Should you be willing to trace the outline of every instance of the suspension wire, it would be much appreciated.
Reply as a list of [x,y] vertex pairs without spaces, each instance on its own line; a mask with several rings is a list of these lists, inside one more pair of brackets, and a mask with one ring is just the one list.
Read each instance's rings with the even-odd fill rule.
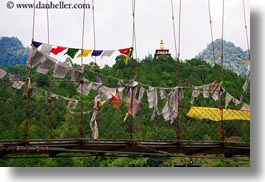
[[[28,130],[29,130],[28,124],[29,126],[30,110],[30,105],[31,101],[30,94],[28,91],[26,95],[27,97],[27,112],[24,124],[24,139],[27,145],[27,141],[29,134]],[[36,10],[36,1],[34,0],[33,16],[32,29],[32,41],[34,41],[35,35],[35,26]],[[32,62],[30,62],[30,73],[29,80],[32,84]]]
[[[84,133],[83,115],[83,111],[84,103],[83,101],[84,97],[83,99],[84,86],[84,82],[83,71],[84,73],[83,65],[84,67],[83,62],[83,56],[81,56],[81,65],[82,69],[81,74],[81,78],[80,82],[81,86],[81,91],[80,95],[81,99],[81,106],[80,110],[81,108],[80,115],[80,135],[81,139],[83,139]],[[87,9],[83,8],[84,10],[83,9],[83,14],[82,21],[83,19],[82,26],[82,47],[81,45],[82,55],[84,51],[84,41],[85,25],[85,15],[86,17],[85,10]],[[86,4],[86,0],[84,0],[84,4]]]
[[[47,22],[47,39],[48,41],[47,42],[49,45],[50,41],[50,37],[49,24],[49,14],[48,7],[46,8],[46,12],[47,18],[46,16]],[[46,0],[46,4],[48,4],[48,1],[50,0]]]
[[[91,1],[92,5],[92,18],[93,34],[93,42],[94,50],[96,50],[96,31],[95,27],[96,29],[95,20],[95,11],[94,0]],[[98,131],[98,135],[100,139],[100,109],[98,109],[97,118],[96,116],[98,123],[97,121]],[[97,68],[96,70],[97,61],[96,56],[94,56],[95,68],[95,74],[97,78],[99,75]]]
[[32,25],[32,41],[34,41],[35,35],[35,23],[36,9],[35,4],[36,6],[36,0],[34,0],[33,14],[33,18],[32,22],[33,20]]
[[[129,79],[125,79],[114,77],[100,73],[98,73],[92,70],[85,68],[83,69],[92,73],[100,75],[105,77],[110,78],[114,80],[120,81],[121,80],[127,81],[128,83]],[[175,88],[176,87],[170,87],[170,88],[154,86],[147,84],[146,84],[139,82],[143,87],[148,87],[150,86],[154,88],[160,88],[158,89],[162,88],[167,90],[171,90]],[[50,80],[50,82],[64,82],[73,83],[76,81],[66,80]],[[189,85],[187,86],[181,86],[183,90],[184,89],[191,89],[191,86]],[[38,80],[36,81],[45,83],[48,81],[46,80]],[[11,82],[8,80],[0,80],[0,82]],[[85,81],[84,81],[84,83],[89,83]],[[26,81],[24,80],[19,80],[22,81]]]
[[[0,101],[7,101],[14,102],[27,103],[27,99],[14,99],[6,97],[0,97]],[[47,99],[43,99],[45,100],[34,100],[34,102],[37,102],[42,103],[47,101]],[[85,102],[85,103],[89,104],[93,104],[95,102],[87,102],[89,101]],[[59,100],[57,101],[53,101],[55,104],[55,102],[59,102]],[[67,101],[69,100],[62,99],[62,100]],[[66,98],[70,100],[72,99],[68,98]],[[76,101],[80,101],[82,100],[78,100]]]
[[179,62],[180,56],[180,50],[181,36],[181,14],[182,4],[182,0],[180,0],[179,3],[179,28],[178,32],[179,30],[178,35],[178,56],[177,57]]
[[210,0],[208,0],[208,6],[209,18],[210,28],[211,36],[212,44],[212,48],[214,63],[214,67],[216,64],[215,49],[214,42],[213,32],[212,23],[211,11]]
[[[180,41],[181,37],[181,16],[182,2],[183,1],[179,0],[179,17],[178,21],[179,25],[178,30],[178,46],[177,59],[176,64],[177,80],[179,86],[181,84],[180,71],[180,47],[181,39]],[[182,107],[182,103],[181,101],[177,101],[179,102],[178,108],[178,112],[176,120],[176,139],[178,142],[180,148],[181,143],[180,145],[180,142],[181,138],[180,137],[180,124],[181,120],[180,122],[181,108],[179,107]],[[179,89],[178,91],[178,96],[179,94]]]
[[250,61],[250,48],[249,44],[248,31],[247,23],[246,16],[246,15],[245,0],[243,0],[243,7],[244,17],[245,29],[246,37],[248,52],[248,58]]
[[133,29],[132,42],[132,46],[134,49],[135,58],[137,59],[137,55],[136,42],[136,31],[135,16],[135,11],[136,1],[134,0],[132,0],[132,7],[133,13],[132,11],[133,23]]
[[222,50],[221,54],[222,68],[222,72],[223,74],[224,66],[224,13],[225,5],[225,1],[223,0],[222,3],[222,49],[220,50]]
[[176,58],[178,56],[177,52],[178,52],[177,46],[176,33],[175,22],[174,13],[174,9],[173,0],[171,0],[171,4],[172,18],[173,31],[174,37],[174,42],[175,50]]
[[[222,50],[221,54],[222,66],[222,71],[221,82],[223,81],[224,71],[224,20],[225,16],[224,18],[225,6],[225,0],[223,0],[222,3]],[[219,105],[220,112],[221,118],[221,130],[220,128],[221,135],[221,139],[223,142],[224,144],[225,140],[225,130],[224,126],[223,111],[223,98],[221,94],[221,89],[223,89],[222,84],[221,85],[220,89],[219,93],[220,91],[219,102],[220,102]]]
[[[49,104],[50,113],[49,117],[50,123],[50,139],[54,138],[53,137],[53,133],[52,135],[53,131],[53,101],[50,96],[51,95],[48,95],[47,102],[48,106]],[[50,87],[51,84],[50,79],[51,81],[50,76],[51,78],[50,69],[48,72],[48,92],[51,93],[50,89],[51,85]]]
[[[250,62],[250,48],[248,36],[248,30],[247,25],[246,14],[245,1],[243,0],[243,7],[244,19],[245,29],[246,39],[247,45],[248,59]],[[246,79],[245,83],[247,83],[247,80],[249,80],[250,72],[250,64],[248,67],[248,71],[246,75]],[[244,100],[243,99],[246,94],[246,90],[244,89],[240,97],[240,100]]]
[[[135,18],[136,12],[136,0],[132,0],[132,10],[133,26],[133,30],[132,41],[132,45],[135,57],[136,63],[136,70],[135,68],[136,74],[136,79],[139,83],[140,82],[140,78],[139,67],[137,52],[136,29],[136,22]],[[141,130],[142,134],[142,138],[144,141],[145,137],[144,126],[144,121],[142,121]],[[140,104],[139,109],[139,115],[143,114],[142,113],[142,109]],[[132,60],[134,63],[133,54],[132,56]],[[132,112],[132,107],[131,110]]]
[[[134,61],[133,61],[132,62],[132,75],[134,75],[135,76],[137,81],[139,81],[140,78],[139,73],[139,69],[137,53],[136,38],[136,28],[135,17],[135,13],[136,1],[134,0],[132,0],[132,28],[133,26],[132,33],[133,31],[132,36],[132,44],[133,50],[135,57],[136,63],[134,66]],[[132,54],[132,59],[132,60],[134,60],[133,57],[134,58]],[[135,70],[134,69],[135,66]],[[133,72],[135,71],[135,73]]]
[[[182,3],[181,5],[182,1],[180,0],[179,1],[179,15],[178,24],[179,22],[178,27],[179,25],[178,30],[178,43],[177,48],[178,46],[177,57],[176,65],[177,77],[177,82],[179,86],[181,81],[180,76],[180,45],[181,39],[180,41],[181,37],[181,9]],[[173,9],[173,6],[172,7]]]
[[[135,2],[134,0],[130,1],[132,2],[131,6],[132,4],[132,45],[130,46],[134,47],[135,37],[135,21],[134,23],[135,16],[134,12],[135,8]],[[131,72],[132,80],[136,75],[136,73],[134,67],[135,67],[133,59],[133,54],[132,56],[132,67]]]
[[[92,0],[92,17],[93,31],[93,38],[94,46],[94,50],[96,50],[96,38],[95,23],[95,15],[94,4],[94,0]],[[95,65],[97,63],[96,58],[96,56],[94,56]]]
[[[134,89],[132,88],[130,88],[132,92],[131,94],[130,103],[131,116],[130,121],[129,127],[130,131],[130,139],[132,142],[133,136],[133,111],[132,111],[134,100]],[[132,0],[132,47],[134,47],[135,43],[135,0]],[[134,73],[134,67],[133,54],[132,57],[132,76],[136,75]]]
[[[51,98],[49,96],[47,99],[47,103],[49,106],[50,112],[49,116],[50,124],[50,139],[54,138],[53,137],[53,102]],[[47,6],[46,11],[46,15],[47,31],[47,43],[50,44],[50,33],[49,29],[50,25],[49,22],[49,11]],[[50,87],[51,81],[50,83],[51,78],[50,69],[48,72],[48,92],[50,92]],[[48,4],[48,0],[46,0],[46,4]]]

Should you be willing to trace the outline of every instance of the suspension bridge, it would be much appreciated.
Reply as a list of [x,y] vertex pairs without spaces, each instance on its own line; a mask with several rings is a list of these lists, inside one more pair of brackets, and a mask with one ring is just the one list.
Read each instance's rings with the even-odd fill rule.
[[[126,94],[126,102],[129,108],[123,108],[119,110],[108,110],[105,112],[117,112],[120,118],[110,118],[104,125],[101,120],[105,108],[101,107],[102,101],[109,99],[114,99],[115,107],[119,108],[122,103],[116,94],[107,94],[109,89],[103,86],[94,88],[98,93],[95,98],[95,102],[87,103],[84,97],[87,88],[92,89],[93,83],[85,79],[82,71],[76,69],[72,69],[73,73],[72,75],[76,76],[76,72],[80,73],[80,77],[71,78],[71,82],[79,84],[80,99],[69,98],[54,94],[50,89],[50,83],[63,81],[52,81],[51,78],[50,70],[47,70],[49,87],[45,92],[47,109],[49,113],[50,131],[50,138],[41,138],[35,139],[30,137],[31,115],[35,107],[40,101],[32,98],[31,83],[38,80],[31,79],[35,61],[41,57],[33,57],[37,54],[42,52],[36,51],[37,53],[29,59],[28,66],[30,70],[30,76],[25,80],[11,80],[12,86],[19,90],[25,84],[24,94],[27,98],[22,101],[26,106],[25,122],[23,120],[23,132],[24,138],[20,136],[16,138],[0,139],[0,157],[3,158],[14,155],[24,155],[39,154],[54,157],[61,153],[102,155],[117,154],[152,156],[166,156],[171,157],[201,155],[199,156],[216,155],[222,155],[226,157],[232,157],[237,155],[250,156],[250,144],[249,139],[243,140],[241,136],[245,135],[249,137],[250,125],[248,121],[241,120],[249,120],[250,114],[243,102],[244,92],[241,99],[237,99],[229,94],[231,99],[226,102],[223,94],[226,91],[222,84],[222,80],[216,80],[211,83],[200,86],[177,86],[173,88],[167,88],[168,92],[164,92],[164,88],[147,88],[147,85],[141,84],[139,74],[135,73],[138,82],[125,83],[121,84],[115,89],[122,93]],[[71,137],[66,139],[54,134],[56,128],[54,124],[53,112],[56,106],[56,102],[59,102],[58,107],[69,101],[70,105],[79,103],[80,126],[79,131],[80,137]],[[204,97],[206,97],[213,93],[213,98],[220,104],[214,111],[207,108],[203,110],[192,110],[191,114],[187,115],[188,108],[183,108],[182,98],[184,94],[190,93],[193,99],[199,97],[201,91]],[[144,111],[148,108],[148,105],[142,105],[142,100],[145,89],[149,108],[154,108],[152,116],[154,124],[153,128],[157,135],[147,136],[145,126],[147,122],[143,120],[143,115],[152,115]],[[174,14],[173,1],[171,1],[175,48],[177,57],[176,62],[177,83],[181,83],[180,76],[180,41],[177,42]],[[127,138],[122,138],[118,131],[111,130],[118,135],[108,139],[104,135],[106,130],[111,128],[111,119],[116,120],[123,120],[125,113],[129,120],[124,119],[121,123],[118,129],[126,131]],[[132,50],[136,51],[135,14],[135,1],[132,0],[133,18],[133,30],[132,47],[118,50],[123,54],[127,56],[126,59],[132,56]],[[80,50],[73,50],[72,48],[60,47],[67,50],[68,55],[74,57],[77,52],[81,51],[78,57],[81,57],[81,63],[83,66],[83,56],[89,52],[83,47],[84,35],[85,11],[84,9],[83,20],[82,47]],[[48,45],[34,41],[35,11],[34,8],[33,23],[33,40],[32,44],[35,50],[40,46],[49,46],[49,29],[48,8],[47,11]],[[201,129],[207,128],[213,132],[201,135],[193,130],[193,124],[198,121],[201,125]],[[158,89],[161,97],[168,99],[165,106],[159,109],[163,111],[158,115],[157,93]],[[244,109],[238,110],[228,110],[225,106],[232,100],[236,105],[243,104]],[[92,0],[94,37],[94,50],[89,51],[98,56],[102,53],[96,52],[95,37],[94,14],[94,5]],[[84,110],[86,108],[93,108],[93,114],[88,115],[94,119],[88,119],[87,114]],[[9,98],[0,98],[4,102],[20,102],[15,99]],[[170,132],[158,130],[162,127],[172,128]],[[181,0],[180,0],[179,11],[179,26],[181,15]],[[87,120],[90,120],[90,129],[93,130],[88,132]],[[47,67],[42,63],[44,68],[38,70],[43,73]],[[137,93],[137,89],[143,89],[143,93]],[[51,69],[54,65],[59,66],[55,61],[49,69]],[[212,25],[211,16],[210,17],[211,33],[212,31]],[[178,40],[180,40],[180,25],[178,35]],[[46,60],[51,61],[50,57],[45,56]],[[224,51],[222,46],[222,64]],[[137,64],[135,64],[133,69],[137,70]],[[209,1],[209,15],[211,15]],[[12,73],[8,75],[12,78]],[[215,55],[213,46],[213,55]],[[56,51],[60,48],[58,45]],[[96,72],[97,76],[101,74]],[[118,88],[122,88],[121,92]],[[138,95],[138,99],[134,98]],[[59,101],[61,97],[62,103]],[[72,120],[76,121],[76,117]],[[69,51],[76,51],[75,53]]]

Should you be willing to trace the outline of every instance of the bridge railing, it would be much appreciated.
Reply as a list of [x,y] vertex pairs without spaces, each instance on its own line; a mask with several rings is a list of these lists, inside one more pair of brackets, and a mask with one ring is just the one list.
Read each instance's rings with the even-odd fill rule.
[[[158,99],[158,111],[153,121],[151,118],[153,112],[153,108],[149,108],[145,93],[141,104],[139,104],[135,118],[128,114],[129,106],[124,100],[118,109],[114,108],[108,100],[101,104],[98,109],[97,120],[99,139],[121,139],[144,140],[174,140],[179,141],[183,140],[198,141],[223,141],[250,142],[250,123],[248,119],[251,114],[247,111],[240,111],[240,106],[231,106],[224,108],[222,104],[224,97],[219,101],[214,101],[210,98],[199,98],[192,103],[190,103],[192,88],[186,88],[183,90],[185,98],[179,102],[178,115],[172,122],[164,120],[162,112],[164,106],[167,100]],[[81,96],[77,98],[71,98],[79,101],[76,107],[69,106],[69,100],[60,88],[62,95],[53,96],[45,94],[45,90],[37,89],[34,97],[23,96],[23,90],[13,89],[8,81],[1,81],[0,118],[0,140],[15,139],[51,139],[74,138],[81,138],[92,139],[92,132],[90,126],[90,122],[94,109],[94,98],[97,94],[96,91],[92,91],[86,96]],[[55,93],[59,90],[52,90],[50,91]],[[124,90],[123,96],[127,95]],[[230,108],[232,111],[227,112]]]

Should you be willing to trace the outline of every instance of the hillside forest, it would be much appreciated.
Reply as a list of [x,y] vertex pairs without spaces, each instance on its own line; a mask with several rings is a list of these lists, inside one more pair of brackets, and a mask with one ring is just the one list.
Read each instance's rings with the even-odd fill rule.
[[[90,121],[93,113],[94,101],[98,93],[92,89],[86,94],[81,94],[77,91],[80,84],[71,82],[71,72],[67,74],[65,78],[55,78],[52,74],[54,70],[50,70],[50,74],[40,74],[34,69],[30,71],[29,67],[19,62],[13,66],[2,66],[1,68],[10,74],[0,79],[0,140],[24,139],[25,121],[28,120],[28,129],[29,139],[51,139],[80,138],[80,112],[84,123],[84,138],[93,139],[90,125]],[[211,98],[204,98],[201,94],[191,102],[192,94],[192,86],[206,85],[216,80],[222,82],[223,88],[235,98],[239,99],[241,95],[246,76],[237,74],[230,70],[221,68],[218,64],[214,66],[201,59],[182,60],[178,62],[171,57],[163,56],[156,58],[150,55],[141,60],[130,59],[128,65],[124,65],[125,55],[118,55],[116,59],[116,63],[112,66],[105,65],[101,68],[93,62],[84,65],[83,78],[93,82],[99,82],[106,87],[117,88],[119,80],[123,80],[123,83],[129,83],[132,79],[142,84],[147,91],[149,86],[160,88],[173,88],[177,86],[185,87],[179,110],[180,126],[179,132],[181,140],[202,141],[220,141],[220,123],[206,119],[197,119],[186,116],[191,106],[200,106],[217,108],[224,105],[225,93],[217,101]],[[126,90],[122,90],[122,102],[119,108],[114,108],[109,99],[101,103],[99,108],[98,125],[99,139],[130,139],[130,123],[133,127],[133,140],[176,140],[176,122],[165,121],[162,114],[158,114],[152,119],[153,108],[149,108],[146,91],[144,94],[142,101],[138,108],[135,116],[127,115],[129,107],[125,99]],[[249,166],[250,162],[248,157],[241,156],[244,160],[209,159],[194,157],[173,158],[130,155],[115,156],[93,155],[86,155],[82,157],[73,157],[68,154],[60,154],[59,157],[51,158],[0,158],[0,166],[22,166],[71,167],[75,166],[92,167],[122,166],[133,167],[170,167],[182,163],[197,163],[203,166],[219,167],[226,166]],[[224,121],[225,141],[235,141],[250,142],[250,126],[249,121]],[[25,81],[30,77],[32,78],[30,104],[25,93],[25,86],[20,89],[13,88],[9,78],[13,75],[20,80]],[[168,99],[161,99],[158,91],[158,111],[161,112]],[[242,102],[250,105],[250,92],[249,87],[247,93]],[[230,103],[226,108],[240,110],[242,104],[237,105]],[[81,66],[75,64],[68,58],[66,63],[73,68],[77,68]],[[69,106],[69,100],[78,100],[76,107]],[[179,72],[176,70],[179,65]]]

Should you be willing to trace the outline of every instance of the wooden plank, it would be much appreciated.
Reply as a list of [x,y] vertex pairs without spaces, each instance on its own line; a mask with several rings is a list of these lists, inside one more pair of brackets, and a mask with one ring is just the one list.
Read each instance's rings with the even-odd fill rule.
[[30,140],[26,143],[22,141],[0,141],[0,155],[19,153],[47,153],[51,152],[62,153],[71,153],[75,152],[86,153],[132,153],[139,154],[144,153],[145,155],[149,154],[160,153],[169,153],[173,154],[182,153],[188,155],[200,153],[209,154],[225,154],[226,156],[241,155],[250,155],[250,143],[234,142],[229,142],[225,143],[219,142],[205,142],[183,141],[178,142],[174,141],[148,141],[112,140],[91,140],[87,139],[83,140],[79,139],[59,139],[55,140]]

